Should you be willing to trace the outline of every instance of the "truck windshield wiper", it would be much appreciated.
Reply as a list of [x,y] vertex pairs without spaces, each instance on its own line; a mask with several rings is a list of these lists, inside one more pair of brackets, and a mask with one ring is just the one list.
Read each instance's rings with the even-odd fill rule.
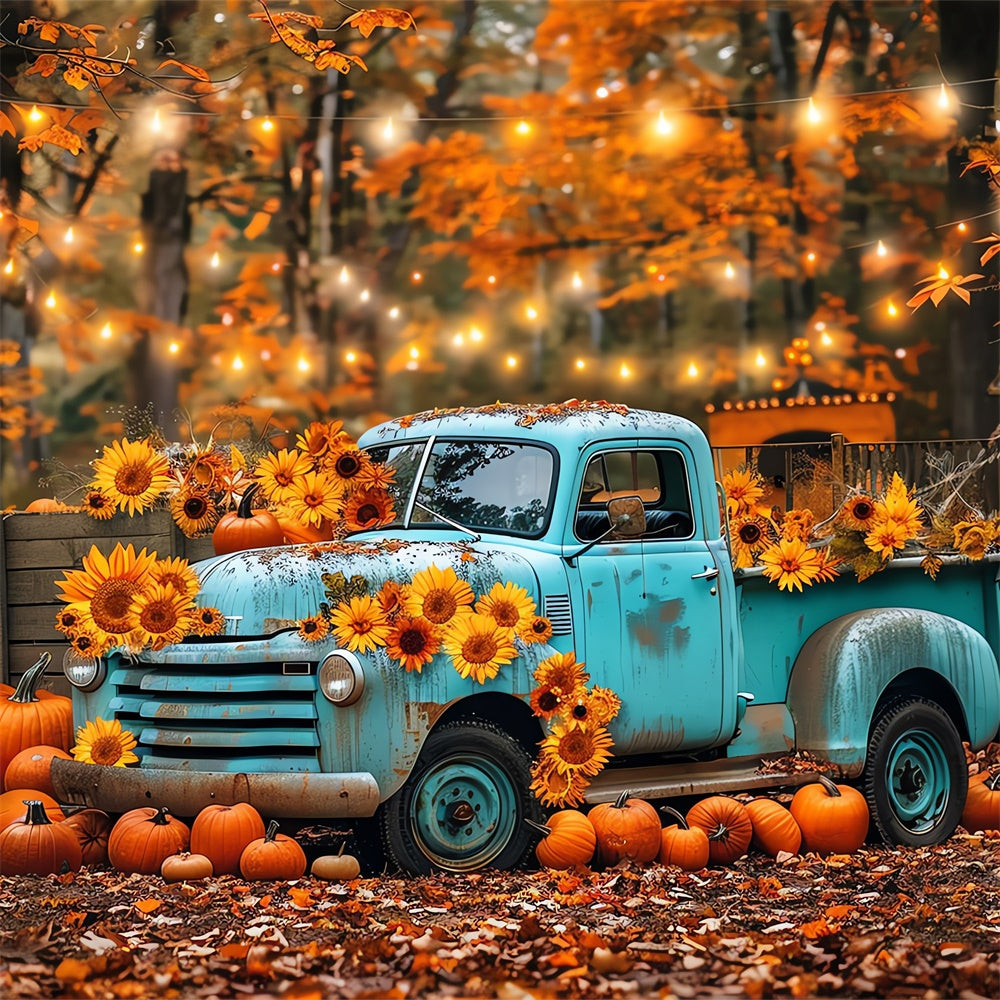
[[476,541],[480,541],[482,536],[478,533],[456,521],[445,516],[417,500],[413,505],[417,508],[450,526],[468,534]]

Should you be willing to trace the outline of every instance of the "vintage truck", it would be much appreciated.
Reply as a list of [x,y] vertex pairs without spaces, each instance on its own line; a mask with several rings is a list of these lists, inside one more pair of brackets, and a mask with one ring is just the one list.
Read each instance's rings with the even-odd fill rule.
[[[699,427],[677,416],[607,404],[547,406],[496,405],[393,419],[364,433],[358,445],[395,470],[393,524],[338,541],[244,551],[199,562],[200,603],[225,610],[227,633],[133,656],[115,653],[95,662],[67,658],[76,721],[115,717],[137,736],[140,766],[119,769],[56,759],[52,776],[60,799],[118,812],[143,804],[167,805],[179,816],[194,816],[205,804],[249,801],[270,817],[370,824],[391,863],[411,872],[515,867],[529,858],[537,836],[523,820],[544,818],[528,771],[546,728],[527,703],[534,670],[546,656],[573,651],[595,681],[619,694],[623,707],[611,724],[615,757],[586,787],[586,803],[612,801],[624,790],[652,799],[796,785],[816,774],[767,764],[804,751],[862,788],[871,808],[874,835],[901,844],[931,844],[949,837],[959,821],[968,785],[963,741],[980,749],[1000,730],[1000,594],[997,559],[949,557],[934,581],[905,553],[864,583],[849,573],[800,593],[780,591],[756,569],[733,571],[713,453]],[[524,587],[552,628],[547,642],[518,645],[516,657],[481,685],[459,675],[441,652],[419,672],[404,670],[380,648],[354,653],[330,637],[305,643],[295,625],[330,602],[329,580],[360,581],[373,592],[389,580],[406,581],[429,566],[449,567],[478,594],[505,580]]]

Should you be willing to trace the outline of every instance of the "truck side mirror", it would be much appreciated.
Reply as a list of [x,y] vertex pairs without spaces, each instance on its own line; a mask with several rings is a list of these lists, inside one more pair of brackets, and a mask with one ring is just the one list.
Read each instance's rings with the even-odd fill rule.
[[609,519],[615,533],[625,537],[636,537],[643,534],[646,530],[646,521],[645,512],[641,498],[637,496],[628,496],[613,499],[608,502],[607,507]]

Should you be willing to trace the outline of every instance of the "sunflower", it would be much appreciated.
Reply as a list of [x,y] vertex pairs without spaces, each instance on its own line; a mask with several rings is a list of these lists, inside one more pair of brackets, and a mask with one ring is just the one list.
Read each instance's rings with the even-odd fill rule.
[[730,536],[735,568],[746,568],[754,565],[759,554],[769,543],[768,522],[757,514],[737,516],[730,522]]
[[346,530],[351,532],[376,529],[392,522],[396,515],[392,500],[388,493],[381,489],[365,488],[358,488],[351,491],[344,503],[342,514]]
[[810,540],[813,525],[816,517],[810,509],[791,509],[782,514],[781,527],[781,537],[788,539],[799,539],[805,542]]
[[115,643],[114,639],[107,634],[95,629],[81,629],[68,636],[71,648],[82,656],[91,657],[100,657],[109,651]]
[[56,613],[55,629],[67,635],[71,635],[84,628],[89,616],[87,609],[74,604],[70,604]]
[[844,503],[838,515],[838,522],[851,530],[868,531],[876,516],[875,500],[862,492],[848,498]]
[[149,644],[156,650],[181,641],[191,628],[191,613],[194,607],[192,597],[179,591],[172,583],[160,583],[154,582],[149,584],[132,599],[132,629],[135,634],[129,641],[138,639],[140,647]]
[[278,452],[266,456],[256,465],[255,474],[263,495],[273,502],[281,503],[289,499],[297,486],[301,486],[306,474],[313,471],[313,464],[309,456],[298,450],[282,449]]
[[876,518],[893,521],[900,525],[908,540],[915,537],[923,528],[923,513],[916,500],[909,497],[905,484],[897,472],[893,476],[882,501],[875,501]]
[[170,497],[169,506],[172,518],[184,535],[190,538],[206,535],[214,529],[220,517],[221,511],[206,488],[194,486],[183,486]]
[[336,519],[339,515],[343,487],[328,476],[321,472],[309,472],[293,483],[285,504],[292,516],[306,524],[319,527],[325,519]]
[[547,721],[559,714],[563,707],[563,697],[560,689],[545,685],[532,690],[529,697],[529,704],[534,715]]
[[128,632],[131,627],[131,606],[133,598],[143,589],[143,583],[156,559],[156,553],[143,549],[137,555],[131,543],[126,549],[119,542],[107,558],[94,544],[82,561],[83,569],[66,571],[64,580],[56,581],[56,586],[62,589],[61,599],[82,611],[85,625],[92,622],[100,629],[108,633],[119,635]]
[[298,635],[300,639],[309,642],[317,642],[323,640],[330,632],[330,623],[324,615],[320,614],[300,620],[298,624]]
[[593,727],[573,722],[559,722],[554,725],[550,733],[540,744],[542,754],[554,760],[556,770],[561,773],[575,771],[590,776],[596,775],[612,757],[611,750],[614,741],[605,727]]
[[531,770],[532,779],[529,788],[543,805],[550,807],[574,807],[584,802],[584,793],[589,783],[587,777],[578,771],[568,771],[562,774],[556,768],[554,759],[547,756],[540,756],[533,764]]
[[567,719],[579,723],[585,723],[589,726],[603,727],[608,725],[617,715],[621,706],[621,702],[617,695],[610,689],[596,686],[592,691],[584,691],[569,708],[567,712],[563,713]]
[[394,483],[396,473],[393,467],[380,463],[370,462],[357,475],[358,485],[366,488],[386,490]]
[[488,593],[480,597],[475,606],[475,612],[488,615],[494,619],[498,625],[519,630],[524,624],[534,619],[536,606],[525,588],[511,582],[493,584]]
[[106,520],[112,518],[116,509],[114,501],[108,493],[96,488],[90,488],[83,498],[81,506],[85,514],[98,520]]
[[730,516],[734,516],[752,512],[764,493],[761,476],[754,468],[738,468],[725,474],[723,478],[723,487]]
[[979,560],[984,557],[988,548],[996,539],[996,531],[994,523],[988,520],[959,521],[953,526],[954,546],[961,554],[972,560]]
[[103,765],[122,766],[137,762],[139,758],[132,752],[136,745],[136,740],[130,731],[124,730],[117,719],[106,721],[97,716],[96,722],[87,721],[84,725],[78,728],[76,734],[76,743],[71,749],[72,756],[79,762]]
[[192,484],[205,488],[211,487],[228,469],[228,463],[222,454],[213,450],[210,445],[203,448],[197,446],[188,459],[188,467],[183,480],[183,485],[187,486]]
[[323,458],[322,467],[336,481],[340,483],[345,487],[358,485],[371,462],[370,457],[353,443],[341,443],[333,446]]
[[153,581],[162,584],[172,583],[178,593],[192,599],[197,595],[200,589],[200,581],[197,575],[186,559],[179,557],[167,557],[156,561],[150,569],[150,576]]
[[386,643],[387,654],[402,665],[407,672],[414,671],[421,672],[423,665],[429,662],[441,647],[441,638],[436,628],[427,619],[419,617],[413,618],[400,616],[394,622],[387,636]]
[[375,596],[379,604],[390,619],[402,611],[408,595],[408,587],[393,580],[386,580]]
[[471,677],[481,684],[497,676],[500,666],[508,663],[518,654],[512,642],[513,633],[511,629],[498,626],[493,617],[472,613],[457,616],[451,620],[443,641],[444,650],[451,656],[453,666],[462,677]]
[[569,698],[582,692],[589,680],[589,676],[584,670],[585,664],[576,662],[574,651],[566,653],[555,653],[539,663],[533,674],[536,683],[541,687],[557,688]]
[[338,641],[350,650],[364,653],[386,644],[386,639],[390,628],[384,611],[375,599],[369,595],[365,595],[340,602],[332,613],[331,618],[334,633]]
[[326,424],[316,421],[311,422],[303,433],[296,436],[296,447],[307,454],[309,458],[315,462],[327,454],[333,444],[347,439],[348,435],[342,430],[342,422],[336,420]]
[[452,567],[446,567],[442,570],[433,564],[426,569],[417,572],[412,579],[407,600],[407,612],[412,616],[421,616],[436,624],[444,624],[457,614],[463,615],[471,612],[475,596],[469,584],[459,579]]
[[909,536],[905,525],[892,519],[878,518],[870,527],[869,531],[864,540],[867,547],[873,552],[879,555],[883,561],[892,558],[896,551],[904,549]]
[[191,620],[191,629],[194,634],[201,636],[212,636],[224,633],[226,628],[226,619],[220,609],[211,606],[207,607],[197,607],[192,611]]
[[763,575],[769,580],[778,582],[779,589],[797,589],[801,592],[803,583],[811,585],[819,570],[820,558],[816,551],[810,548],[803,540],[795,538],[783,538],[763,552],[760,558],[764,568]]
[[839,576],[839,572],[836,568],[842,560],[832,555],[830,548],[827,546],[820,549],[815,550],[819,558],[819,564],[814,578],[815,582],[830,582]]
[[552,635],[552,624],[548,618],[536,615],[525,621],[517,632],[518,636],[525,644],[542,643],[548,642]]
[[144,511],[153,504],[157,497],[171,486],[167,457],[153,448],[148,438],[134,443],[125,438],[104,447],[102,457],[91,462],[95,472],[92,488],[102,491],[112,498],[118,510],[127,510],[130,516]]

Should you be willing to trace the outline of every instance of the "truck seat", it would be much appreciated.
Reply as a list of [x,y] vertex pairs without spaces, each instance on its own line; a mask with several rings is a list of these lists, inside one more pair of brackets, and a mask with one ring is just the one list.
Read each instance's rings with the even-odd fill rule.
[[[692,522],[688,513],[683,511],[663,510],[645,510],[646,522],[646,531],[642,537],[669,538],[688,538],[692,531]],[[598,538],[611,527],[606,511],[602,510],[578,510],[576,521],[576,535],[584,541],[590,541]]]

